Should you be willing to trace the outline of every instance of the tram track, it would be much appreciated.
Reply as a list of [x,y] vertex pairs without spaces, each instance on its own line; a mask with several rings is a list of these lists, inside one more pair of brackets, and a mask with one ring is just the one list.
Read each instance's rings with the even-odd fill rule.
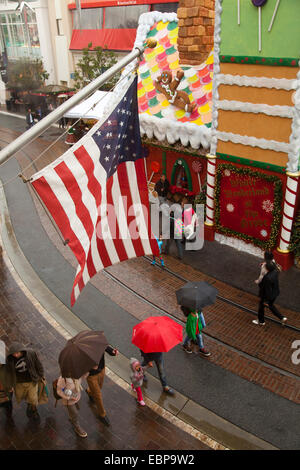
[[[257,311],[254,310],[250,308],[237,303],[230,299],[224,297],[218,294],[216,298],[222,302],[229,304],[241,310],[245,311],[254,315],[257,317]],[[166,267],[161,267],[157,264],[157,268],[169,273],[171,275],[186,283],[190,281],[190,280],[185,278],[179,274],[173,271]],[[300,328],[290,324],[285,324],[285,328],[295,331],[300,334]],[[280,321],[277,320],[269,316],[265,315],[265,318],[276,324],[281,325]],[[152,259],[146,256],[142,257],[149,262],[153,261],[152,260]],[[212,281],[211,284],[213,285],[215,281]]]
[[[299,380],[299,376],[287,370],[277,366],[267,361],[257,357],[239,349],[228,342],[221,340],[212,334],[211,333],[203,332],[202,334],[212,339],[217,344],[225,347],[247,359],[251,360],[280,374],[290,378]],[[159,305],[148,299],[143,295],[137,292],[131,287],[129,286],[115,275],[104,268],[103,272],[108,278],[117,284],[160,313],[165,315],[174,320],[183,326],[185,326],[185,322],[177,316]],[[257,316],[257,312],[247,307],[241,305],[222,296],[218,296],[218,300],[228,303],[235,307]],[[188,282],[189,280],[167,268],[162,268],[157,265],[156,268],[166,272],[184,282]],[[289,325],[289,329],[293,331],[299,332],[299,328]],[[282,327],[280,323],[270,318],[273,322],[278,324],[283,328],[288,328],[288,324]],[[153,260],[145,255],[144,260],[150,262]]]

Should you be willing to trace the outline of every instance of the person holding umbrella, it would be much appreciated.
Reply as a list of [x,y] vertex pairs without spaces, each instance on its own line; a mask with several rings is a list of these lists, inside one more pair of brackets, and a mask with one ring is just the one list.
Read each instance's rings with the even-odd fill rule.
[[[103,402],[102,393],[102,389],[104,381],[105,373],[105,353],[103,353],[99,362],[98,365],[96,365],[90,370],[86,380],[87,380],[88,387],[86,391],[91,401],[95,403],[99,414],[99,419],[107,426],[111,425],[108,417],[107,417]],[[119,353],[117,349],[112,347],[113,346],[108,345],[105,350],[110,356],[115,356]]]
[[[152,316],[141,322],[133,328],[132,343],[140,349],[143,360],[141,366],[145,367],[152,362],[155,362],[162,387],[164,392],[170,395],[174,395],[174,391],[168,386],[164,367],[163,352],[167,352],[182,341],[182,327],[174,321],[168,317],[164,317]],[[144,375],[144,381],[148,381],[146,375]]]
[[200,354],[207,356],[212,355],[204,348],[201,331],[206,325],[203,313],[201,312],[202,308],[215,302],[218,291],[215,287],[204,281],[194,282],[189,281],[183,287],[176,291],[177,303],[182,306],[181,308],[184,314],[188,317],[186,327],[187,336],[183,344],[183,347],[186,352],[191,353],[192,351],[188,344],[189,340],[196,340],[198,344]]
[[[59,356],[59,362],[63,378],[81,379],[86,377],[89,388],[86,390],[90,398],[97,406],[101,421],[108,426],[110,424],[103,405],[101,389],[104,381],[105,369],[104,355],[105,351],[112,355],[118,355],[118,350],[108,345],[108,342],[102,331],[82,331],[73,338],[68,341],[65,347],[61,352]],[[77,383],[76,391],[79,395],[79,388]]]
[[203,328],[205,328],[206,324],[203,313],[196,310],[196,311],[190,309],[186,307],[181,306],[181,310],[187,318],[186,327],[186,333],[187,335],[183,344],[183,348],[185,352],[189,353],[189,354],[193,352],[189,344],[191,342],[197,342],[199,349],[200,354],[206,357],[210,356],[212,354],[208,350],[204,348],[202,333],[201,332]]

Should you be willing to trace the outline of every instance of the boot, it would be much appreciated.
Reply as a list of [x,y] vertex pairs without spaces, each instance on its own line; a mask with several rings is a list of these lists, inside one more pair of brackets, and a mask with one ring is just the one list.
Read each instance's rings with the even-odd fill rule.
[[85,432],[80,426],[79,423],[75,423],[71,421],[73,426],[73,428],[75,432],[78,436],[82,438],[86,438],[87,436],[86,430]]

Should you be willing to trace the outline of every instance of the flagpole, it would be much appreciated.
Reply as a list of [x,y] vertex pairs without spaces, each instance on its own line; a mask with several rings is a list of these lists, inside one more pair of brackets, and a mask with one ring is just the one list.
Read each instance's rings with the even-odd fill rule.
[[108,70],[94,80],[85,87],[70,98],[24,133],[0,151],[0,164],[1,164],[8,160],[11,156],[37,137],[50,127],[54,123],[58,121],[68,110],[72,108],[94,92],[114,75],[131,62],[142,54],[147,47],[154,48],[156,45],[156,41],[148,40],[144,46],[135,48],[131,53],[126,56]]

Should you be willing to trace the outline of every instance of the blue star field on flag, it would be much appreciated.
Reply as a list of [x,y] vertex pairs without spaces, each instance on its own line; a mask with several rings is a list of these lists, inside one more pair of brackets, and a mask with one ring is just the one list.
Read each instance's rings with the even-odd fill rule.
[[137,76],[124,96],[107,119],[97,131],[92,136],[100,151],[100,162],[107,174],[107,178],[113,175],[117,169],[118,165],[124,162],[133,161],[144,157],[140,133],[138,112],[137,91]]

